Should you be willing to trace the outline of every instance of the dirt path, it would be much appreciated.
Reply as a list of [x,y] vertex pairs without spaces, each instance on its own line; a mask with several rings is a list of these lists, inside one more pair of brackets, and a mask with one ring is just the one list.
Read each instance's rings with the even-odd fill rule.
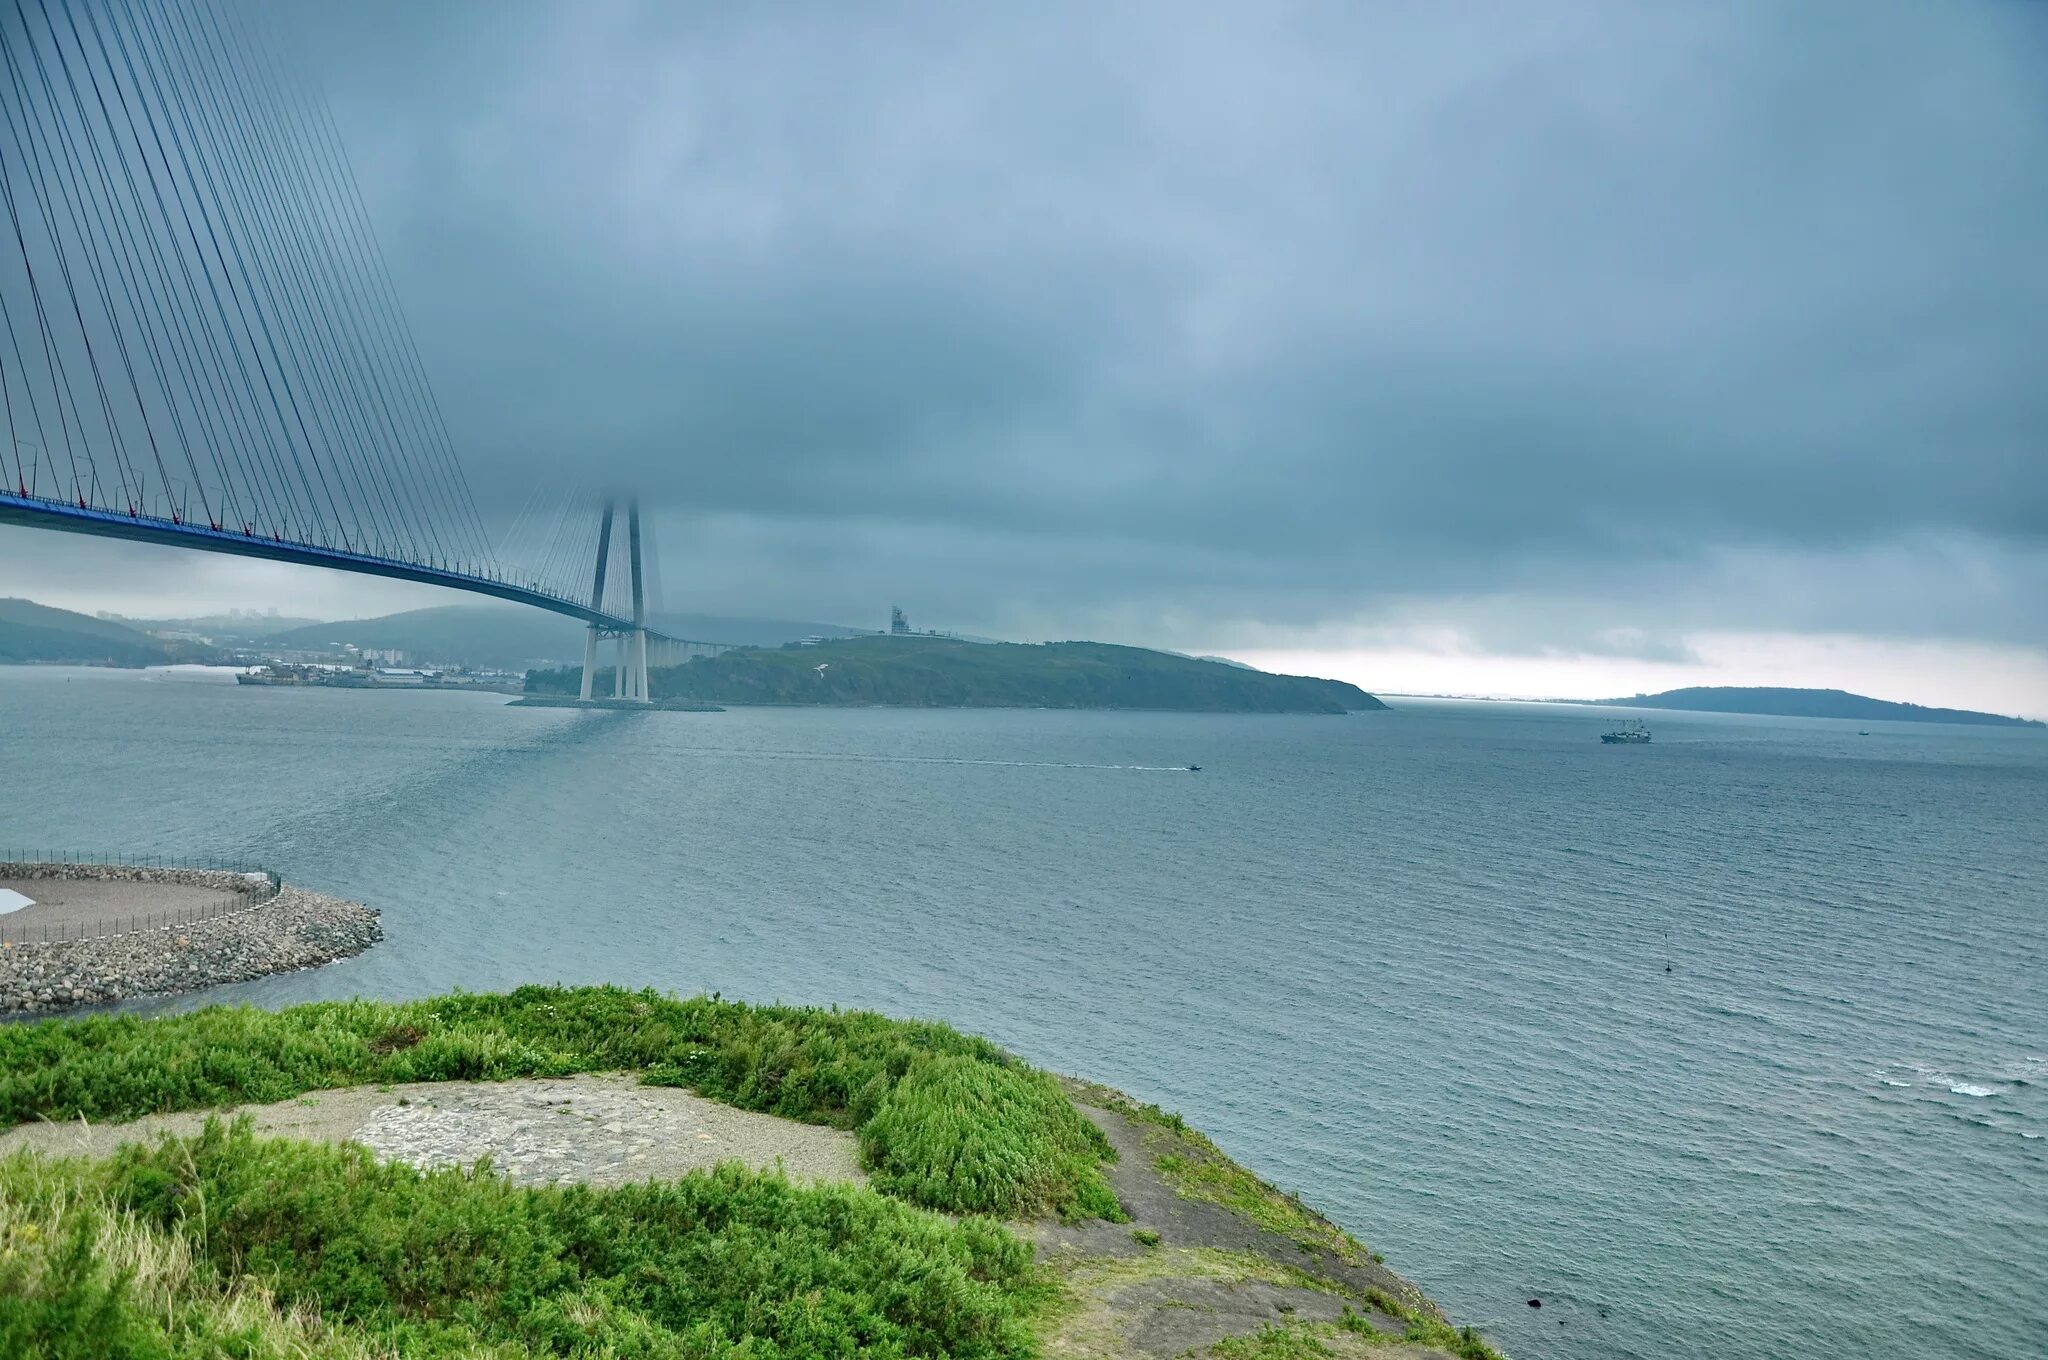
[[1121,1360],[1128,1357],[1358,1357],[1452,1360],[1455,1350],[1400,1338],[1426,1329],[1443,1336],[1443,1315],[1428,1298],[1334,1226],[1238,1167],[1199,1134],[1106,1088],[1072,1081],[1067,1086],[1078,1108],[1101,1128],[1120,1155],[1109,1176],[1130,1223],[1031,1224],[1042,1258],[1063,1279],[1072,1303],[1042,1333],[1050,1360]]

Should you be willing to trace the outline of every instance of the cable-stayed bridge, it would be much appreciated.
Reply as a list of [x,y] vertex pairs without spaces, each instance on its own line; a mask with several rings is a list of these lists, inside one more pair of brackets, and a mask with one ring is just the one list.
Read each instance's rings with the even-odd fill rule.
[[628,500],[619,534],[615,501],[535,492],[507,538],[494,545],[469,487],[331,112],[254,6],[216,0],[0,0],[0,398],[7,426],[0,461],[0,523],[156,543],[438,585],[546,609],[587,623],[583,697],[589,698],[600,640],[618,639],[617,696],[646,700],[649,657],[710,647],[648,629],[640,515]]

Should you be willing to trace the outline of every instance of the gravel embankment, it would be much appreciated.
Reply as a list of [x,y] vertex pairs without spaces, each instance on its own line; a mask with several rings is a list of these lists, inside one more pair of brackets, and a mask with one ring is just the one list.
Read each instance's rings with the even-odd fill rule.
[[[186,991],[314,966],[358,954],[383,937],[376,912],[364,905],[285,885],[273,896],[224,917],[103,938],[44,943],[39,941],[0,943],[0,1016],[51,1012],[135,996]],[[7,878],[66,877],[170,883],[247,893],[251,880],[236,872],[65,865],[59,873],[46,866],[0,865]]]

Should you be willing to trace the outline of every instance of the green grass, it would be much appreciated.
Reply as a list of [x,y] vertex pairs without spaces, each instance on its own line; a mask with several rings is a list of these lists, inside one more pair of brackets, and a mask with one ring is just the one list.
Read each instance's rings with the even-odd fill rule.
[[1218,1360],[1328,1360],[1338,1354],[1313,1332],[1304,1326],[1269,1324],[1252,1335],[1227,1338],[1215,1344],[1208,1353]]
[[1059,1085],[1044,1073],[949,1055],[922,1062],[898,1080],[860,1131],[862,1154],[876,1188],[934,1208],[1018,1217],[1049,1203],[1073,1214],[1121,1221],[1125,1216],[1099,1170],[1108,1143],[1094,1126],[1076,1113]]
[[1094,1100],[1148,1126],[1147,1143],[1161,1150],[1155,1163],[1163,1178],[1180,1196],[1223,1205],[1263,1228],[1294,1241],[1305,1252],[1324,1250],[1354,1265],[1381,1259],[1344,1231],[1305,1207],[1298,1199],[1276,1189],[1230,1159],[1214,1143],[1175,1114],[1133,1100],[1107,1087],[1089,1085],[1086,1089]]
[[1464,1360],[1503,1360],[1470,1327],[1461,1330],[1404,1312],[1399,1314],[1409,1323],[1403,1335],[1382,1333],[1362,1316],[1348,1308],[1339,1322],[1269,1324],[1251,1335],[1227,1338],[1215,1344],[1208,1354],[1218,1360],[1334,1360],[1358,1354],[1360,1350],[1407,1343],[1426,1345]]
[[752,1006],[707,996],[683,1000],[608,987],[571,989],[528,987],[503,995],[457,995],[407,1003],[325,1002],[276,1012],[220,1007],[164,1018],[102,1017],[0,1026],[0,1127],[33,1118],[115,1120],[168,1111],[284,1100],[308,1091],[360,1084],[559,1075],[587,1071],[639,1070],[650,1083],[683,1086],[743,1108],[855,1130],[879,1188],[927,1208],[1008,1216],[1121,1217],[1100,1166],[1115,1155],[1099,1131],[1072,1107],[1051,1077],[1015,1061],[991,1043],[936,1023],[899,1021],[867,1012]]
[[851,1185],[805,1186],[731,1165],[668,1182],[612,1188],[520,1189],[485,1171],[427,1171],[376,1162],[365,1149],[254,1138],[247,1123],[210,1122],[199,1136],[128,1147],[104,1162],[52,1161],[21,1154],[0,1164],[0,1354],[182,1360],[188,1357],[462,1357],[523,1355],[735,1360],[868,1356],[1000,1360],[1034,1353],[1028,1319],[1049,1296],[1026,1244],[988,1217],[948,1218]]
[[[1367,1301],[1378,1311],[1401,1320],[1407,1325],[1402,1340],[1435,1346],[1463,1360],[1502,1360],[1501,1356],[1472,1327],[1456,1328],[1448,1323],[1427,1315],[1379,1290],[1370,1290]],[[1365,1335],[1377,1334],[1363,1316],[1347,1308],[1340,1324],[1345,1330]]]

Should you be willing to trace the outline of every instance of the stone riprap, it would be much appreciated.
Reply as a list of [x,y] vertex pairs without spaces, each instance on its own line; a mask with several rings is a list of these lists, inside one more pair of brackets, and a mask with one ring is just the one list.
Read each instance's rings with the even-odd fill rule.
[[245,894],[249,904],[224,916],[102,938],[0,943],[0,1015],[45,1013],[137,996],[185,991],[315,966],[357,954],[383,938],[376,912],[366,906],[287,885],[274,889],[265,876],[225,870],[159,869],[130,866],[0,863],[0,879],[18,881],[61,879],[173,884]]

